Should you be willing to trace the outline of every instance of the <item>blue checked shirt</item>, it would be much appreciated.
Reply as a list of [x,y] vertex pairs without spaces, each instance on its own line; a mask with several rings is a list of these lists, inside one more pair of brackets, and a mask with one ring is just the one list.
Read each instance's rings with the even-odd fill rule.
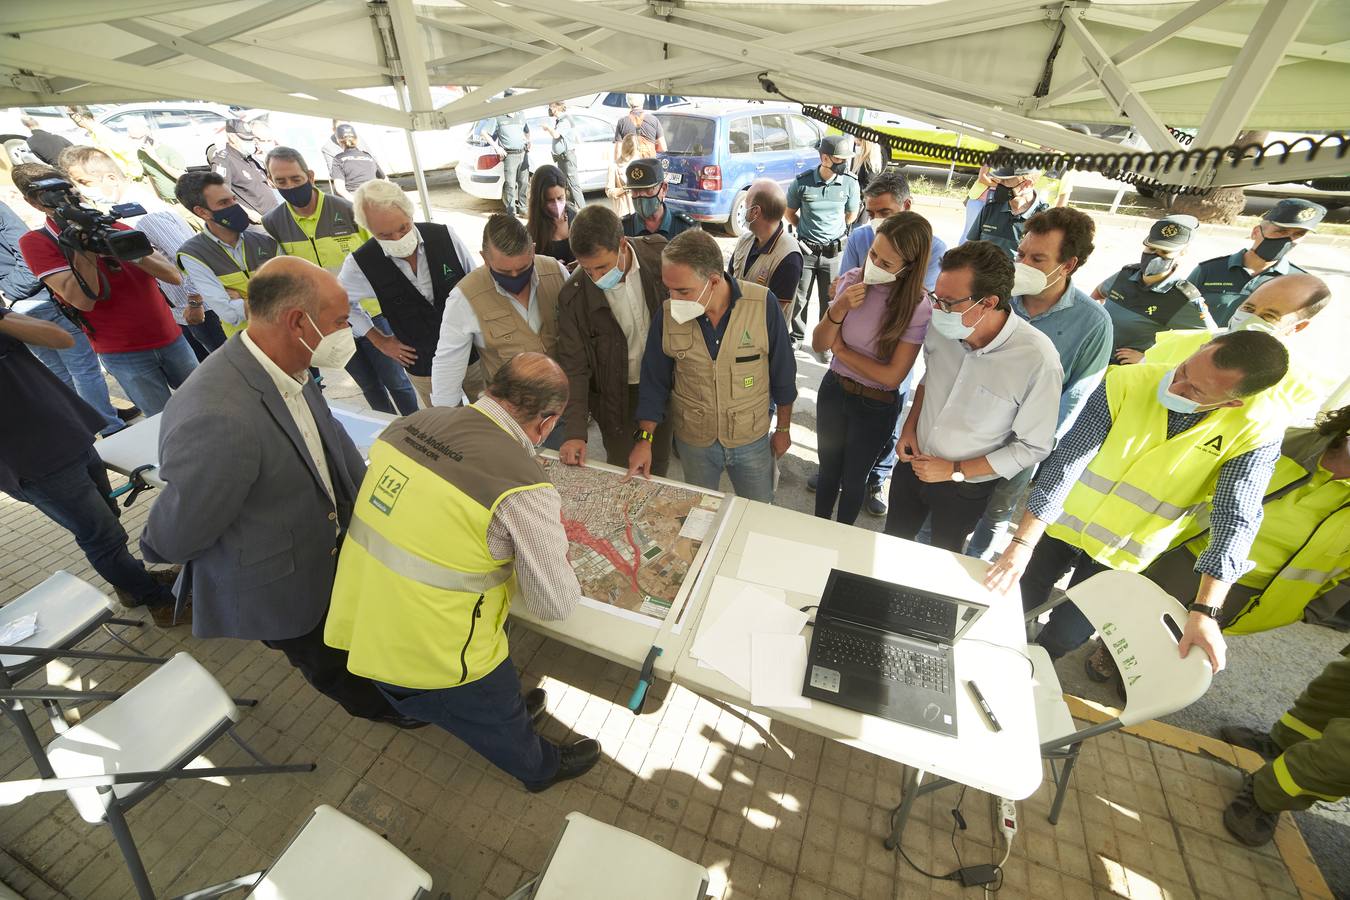
[[[1221,465],[1211,506],[1211,542],[1196,560],[1195,571],[1232,584],[1253,567],[1247,556],[1263,517],[1263,496],[1280,454],[1280,441],[1270,442],[1231,459]],[[1039,520],[1052,524],[1058,517],[1071,488],[1105,440],[1113,425],[1104,382],[1095,389],[1075,422],[1040,468],[1028,502],[1028,510]],[[1169,410],[1167,435],[1169,439],[1200,423],[1210,412],[1182,414]]]

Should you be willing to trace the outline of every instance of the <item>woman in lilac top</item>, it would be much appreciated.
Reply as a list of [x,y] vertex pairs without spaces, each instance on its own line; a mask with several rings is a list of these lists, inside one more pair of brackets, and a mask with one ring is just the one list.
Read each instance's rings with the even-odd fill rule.
[[817,400],[817,433],[820,467],[814,515],[828,519],[833,514],[838,497],[838,522],[853,524],[864,500],[868,474],[891,435],[904,400],[898,390],[919,354],[931,315],[931,307],[924,295],[923,280],[932,237],[930,223],[917,213],[901,212],[887,218],[879,225],[864,266],[842,274],[834,299],[812,334],[812,349],[834,351],[830,366],[821,383]]

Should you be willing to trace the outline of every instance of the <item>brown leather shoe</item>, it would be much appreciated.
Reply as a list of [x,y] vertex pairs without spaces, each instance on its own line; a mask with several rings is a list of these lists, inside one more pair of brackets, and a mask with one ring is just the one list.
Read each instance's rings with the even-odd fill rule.
[[147,608],[151,615],[155,625],[161,628],[167,628],[181,626],[191,626],[193,621],[191,600],[189,600],[178,613],[175,619],[175,611],[177,604],[172,603]]

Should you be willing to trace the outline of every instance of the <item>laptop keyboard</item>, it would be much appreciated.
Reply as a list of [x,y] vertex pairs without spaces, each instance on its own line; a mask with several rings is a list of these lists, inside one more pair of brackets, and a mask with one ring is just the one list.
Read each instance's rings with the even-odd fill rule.
[[835,628],[823,628],[815,635],[816,661],[822,665],[838,667],[841,663],[869,668],[897,682],[922,687],[945,694],[949,692],[945,660],[932,654],[897,646],[890,643]]
[[870,579],[840,578],[836,583],[830,597],[831,606],[842,611],[855,611],[871,618],[878,617],[896,622],[905,621],[923,626],[923,631],[942,636],[955,635],[958,608],[952,602],[915,593],[897,585],[886,584]]

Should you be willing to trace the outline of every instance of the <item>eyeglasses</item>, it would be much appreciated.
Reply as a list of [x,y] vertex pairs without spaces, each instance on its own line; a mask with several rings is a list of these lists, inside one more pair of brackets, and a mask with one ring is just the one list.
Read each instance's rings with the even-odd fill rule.
[[970,301],[980,299],[975,295],[970,295],[964,298],[954,299],[949,299],[941,298],[934,291],[925,290],[924,295],[935,308],[948,312],[953,311],[954,306]]

